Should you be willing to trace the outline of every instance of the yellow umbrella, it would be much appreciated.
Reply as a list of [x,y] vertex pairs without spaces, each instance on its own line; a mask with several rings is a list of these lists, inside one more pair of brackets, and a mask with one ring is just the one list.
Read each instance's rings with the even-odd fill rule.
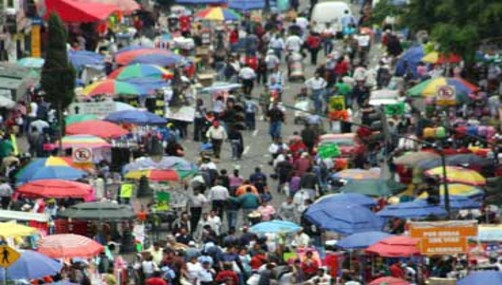
[[28,236],[37,233],[37,229],[30,227],[14,223],[0,223],[0,236],[4,238],[15,238]]
[[[477,172],[473,170],[468,169],[459,167],[447,166],[446,169],[446,178],[448,182],[468,184],[471,185],[483,185],[486,183],[486,179],[482,175]],[[425,171],[425,174],[429,176],[438,176],[443,179],[443,167],[437,167],[432,169]]]
[[[453,184],[448,184],[448,186],[449,194],[455,196],[473,197],[474,196],[483,195],[484,191],[472,185],[460,184],[455,183]],[[428,196],[427,192],[425,192],[418,196],[418,198],[423,199],[427,198]],[[444,195],[444,185],[440,185],[440,195]]]
[[450,55],[441,54],[435,51],[433,51],[424,56],[421,60],[424,62],[436,64],[451,63],[458,63],[462,61],[461,57],[455,54],[448,54]]

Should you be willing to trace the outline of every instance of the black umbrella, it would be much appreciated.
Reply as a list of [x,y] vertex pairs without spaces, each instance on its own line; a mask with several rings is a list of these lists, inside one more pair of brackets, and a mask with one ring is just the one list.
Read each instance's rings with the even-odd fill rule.
[[117,204],[112,202],[89,202],[87,203],[82,203],[72,206],[65,210],[60,212],[59,215],[60,217],[76,219],[81,220],[91,220],[112,221],[132,219],[136,216],[133,210],[130,206]]

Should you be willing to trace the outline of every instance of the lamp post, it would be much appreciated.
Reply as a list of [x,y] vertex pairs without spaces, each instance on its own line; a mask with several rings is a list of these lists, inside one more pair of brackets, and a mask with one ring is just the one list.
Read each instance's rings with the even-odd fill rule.
[[445,210],[446,210],[448,214],[448,218],[450,218],[450,201],[448,184],[447,179],[446,163],[446,159],[443,147],[442,146],[439,148],[441,159],[443,179],[444,195],[444,200]]

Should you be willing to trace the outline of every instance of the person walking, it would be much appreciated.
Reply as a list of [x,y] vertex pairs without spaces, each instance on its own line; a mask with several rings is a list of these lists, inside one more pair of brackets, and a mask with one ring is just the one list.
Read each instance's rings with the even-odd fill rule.
[[327,86],[327,83],[324,78],[323,79],[319,73],[315,73],[314,77],[313,77],[309,79],[305,82],[305,86],[311,90],[312,94],[311,98],[314,104],[315,112],[318,113],[322,113],[323,107],[323,101],[322,96],[326,86]]
[[267,116],[269,120],[269,133],[273,141],[274,140],[278,138],[281,137],[281,133],[282,125],[285,121],[285,117],[284,113],[279,107],[277,102],[274,102],[270,110],[267,111]]
[[258,104],[250,95],[246,95],[245,102],[244,100],[245,116],[245,121],[246,129],[249,130],[255,130],[256,126],[256,113],[257,113],[259,109],[259,105]]
[[210,140],[213,148],[214,157],[217,159],[220,159],[221,149],[221,147],[223,143],[223,141],[227,139],[227,134],[224,128],[220,126],[220,125],[219,121],[214,121],[212,125],[208,130],[206,133],[206,137]]
[[311,56],[311,64],[315,66],[317,65],[318,52],[319,52],[321,46],[322,40],[319,34],[313,31],[312,31],[308,37],[306,41],[306,44],[310,52]]
[[260,200],[258,196],[259,195],[254,194],[252,188],[247,186],[246,190],[246,194],[242,195],[237,198],[243,211],[243,219],[245,223],[246,226],[249,222],[249,214],[250,214],[257,209],[260,205]]
[[230,197],[228,189],[222,185],[222,181],[221,180],[217,180],[214,186],[209,190],[208,197],[209,201],[211,201],[212,209],[218,212],[219,212],[220,215],[225,204],[225,201]]
[[243,87],[243,91],[246,95],[250,95],[252,92],[254,85],[254,81],[256,77],[256,73],[254,69],[253,69],[248,65],[244,66],[239,72],[239,77],[242,82]]

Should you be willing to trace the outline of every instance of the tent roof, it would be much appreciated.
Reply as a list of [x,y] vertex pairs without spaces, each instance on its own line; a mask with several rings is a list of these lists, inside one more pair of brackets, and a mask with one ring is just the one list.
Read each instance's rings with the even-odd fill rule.
[[48,18],[51,12],[55,12],[61,17],[62,21],[67,22],[94,22],[104,20],[111,14],[119,9],[115,6],[101,3],[87,2],[83,2],[68,0],[45,0],[46,12],[43,18]]

